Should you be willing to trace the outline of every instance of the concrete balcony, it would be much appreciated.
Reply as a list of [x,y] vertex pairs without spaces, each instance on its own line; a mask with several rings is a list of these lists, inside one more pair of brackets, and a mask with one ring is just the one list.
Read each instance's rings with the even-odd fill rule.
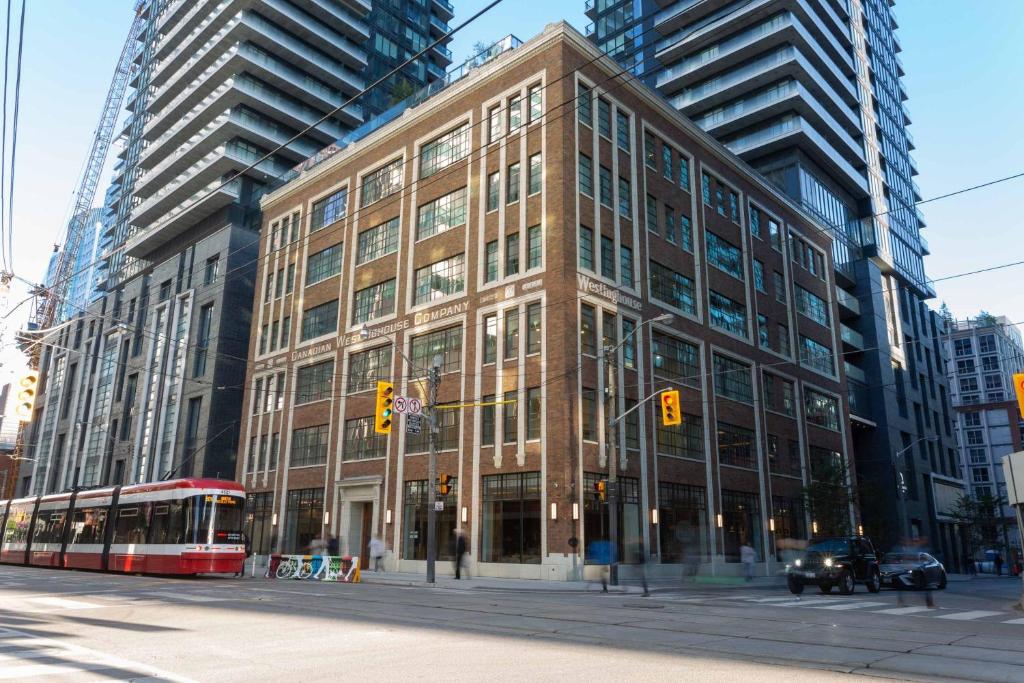
[[297,3],[303,10],[332,28],[361,45],[370,39],[370,28],[365,19],[371,11],[371,3],[367,0],[355,0],[339,3],[334,0],[301,0]]
[[714,11],[715,7],[704,0],[680,0],[669,5],[655,14],[653,20],[653,25],[656,32],[662,35],[668,35],[687,25],[691,25],[698,20]]
[[845,319],[859,316],[861,312],[860,302],[854,295],[839,287],[835,289],[837,303],[839,306],[840,316]]
[[186,0],[171,0],[157,16],[155,20],[158,32],[161,36],[169,32],[184,16],[188,14],[190,9],[193,9],[193,5],[202,3],[193,3]]
[[[185,90],[189,89],[192,83],[203,77],[206,71],[232,47],[238,42],[238,35],[234,30],[241,21],[241,14],[234,16],[226,23],[172,75],[156,88],[148,103],[149,112],[159,112]],[[169,71],[164,71],[165,75],[169,75]]]
[[221,180],[217,179],[207,184],[170,211],[160,216],[146,227],[138,230],[125,242],[125,251],[129,257],[144,258],[156,250],[177,238],[197,223],[240,200],[241,180],[237,179],[221,187]]
[[927,255],[931,254],[930,247],[929,243],[927,239],[924,235],[919,233],[918,238],[922,255]]
[[455,14],[454,6],[447,0],[432,0],[432,7],[446,22],[454,18]]
[[443,36],[450,32],[451,28],[447,23],[435,15],[431,15],[429,25],[430,25],[431,37],[435,39]]
[[179,25],[158,44],[154,56],[154,66],[150,84],[158,87],[175,73],[215,35],[222,27],[239,13],[247,4],[249,0],[222,0],[214,6],[206,6],[206,11],[187,33]]
[[844,368],[847,379],[851,379],[863,383],[867,383],[866,373],[858,367],[848,362],[844,362]]
[[849,327],[844,323],[840,323],[840,336],[845,349],[852,351],[863,351],[865,347],[863,335]]
[[360,69],[365,67],[366,59],[365,51],[355,42],[321,22],[311,20],[310,16],[298,10],[291,4],[282,0],[258,0],[254,6],[259,15],[286,32],[294,35],[337,61]]

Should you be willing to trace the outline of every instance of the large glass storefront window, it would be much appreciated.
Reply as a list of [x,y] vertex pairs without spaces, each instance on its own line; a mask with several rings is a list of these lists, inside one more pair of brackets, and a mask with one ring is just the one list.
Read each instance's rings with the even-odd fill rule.
[[772,512],[775,523],[774,541],[775,545],[774,552],[778,561],[789,561],[797,556],[797,549],[808,539],[807,532],[805,505],[802,498],[796,497],[772,496]]
[[436,513],[437,525],[437,559],[452,560],[454,556],[454,534],[457,524],[457,479],[449,478],[449,493],[443,497],[435,497],[434,485],[430,487],[429,496],[427,480],[406,481],[404,491],[403,522],[404,538],[402,556],[404,560],[426,560],[427,553],[428,506],[436,499],[444,501],[444,509]]
[[665,563],[681,563],[692,567],[708,560],[709,554],[706,489],[702,487],[666,482],[659,482],[658,494],[659,508],[659,532],[661,555],[661,561]]
[[724,548],[725,562],[740,563],[740,547],[746,544],[754,549],[757,561],[762,561],[764,557],[762,538],[762,521],[758,495],[742,492],[722,490],[722,505]]
[[245,524],[245,533],[251,544],[252,554],[265,555],[272,552],[272,540],[273,492],[266,492],[248,494]]
[[[629,564],[639,562],[639,546],[642,535],[642,524],[639,494],[639,479],[630,477],[618,477],[619,493],[618,545],[616,555],[620,562]],[[584,555],[586,562],[592,562],[591,544],[598,540],[610,541],[608,502],[601,502],[595,492],[595,484],[608,478],[606,474],[584,473],[584,536],[586,544]]]
[[539,472],[527,472],[492,475],[482,477],[482,501],[481,562],[541,563],[541,497]]
[[322,488],[302,489],[288,491],[287,498],[285,520],[280,551],[285,554],[294,554],[307,552],[313,540],[321,535],[323,527],[324,493]]

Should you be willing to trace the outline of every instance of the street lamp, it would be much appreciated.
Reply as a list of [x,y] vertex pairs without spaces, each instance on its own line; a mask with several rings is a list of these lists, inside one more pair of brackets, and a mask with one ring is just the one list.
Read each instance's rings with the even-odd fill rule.
[[[429,445],[428,466],[427,550],[426,571],[426,582],[435,583],[437,523],[435,500],[437,494],[431,495],[436,477],[436,434],[438,430],[436,403],[441,371],[444,363],[444,356],[439,353],[434,355],[431,366],[427,372],[427,381],[428,441]],[[404,353],[394,339],[385,337],[400,356],[409,364],[410,368],[418,374],[421,369],[410,359]],[[360,339],[367,340],[371,335],[365,323],[360,330]]]
[[900,524],[900,530],[905,539],[909,539],[911,535],[908,516],[906,506],[906,495],[908,492],[908,487],[902,469],[898,465],[899,459],[912,449],[916,444],[925,441],[935,442],[939,440],[939,436],[928,436],[918,438],[903,448],[895,452],[893,457],[892,464],[897,492],[899,506]]
[[[609,516],[609,540],[613,557],[609,571],[609,580],[612,585],[618,585],[617,564],[613,555],[618,552],[618,513],[619,495],[617,483],[617,458],[615,440],[615,425],[625,414],[616,418],[614,414],[616,405],[615,390],[615,360],[617,351],[641,330],[643,326],[655,323],[670,323],[675,317],[669,313],[665,313],[640,323],[616,345],[603,347],[602,355],[607,377],[606,385],[608,410],[606,412],[606,432],[605,436],[609,470],[607,492]],[[633,409],[639,407],[641,401]]]

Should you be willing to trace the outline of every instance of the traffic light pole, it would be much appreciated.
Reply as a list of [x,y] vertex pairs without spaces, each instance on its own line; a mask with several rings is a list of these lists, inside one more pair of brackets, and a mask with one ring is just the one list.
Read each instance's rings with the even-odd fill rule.
[[619,499],[617,481],[617,453],[615,437],[615,426],[617,422],[614,416],[616,409],[615,382],[615,368],[614,359],[616,350],[607,346],[603,353],[606,372],[606,387],[608,408],[606,412],[606,442],[608,462],[608,487],[607,495],[609,515],[609,540],[611,548],[610,552],[609,583],[614,586],[618,585],[617,557],[618,549],[618,510]]
[[428,503],[427,520],[427,554],[426,583],[435,583],[435,570],[437,551],[437,516],[436,511],[437,493],[435,481],[437,477],[436,448],[437,416],[437,393],[440,380],[440,367],[443,360],[439,356],[435,356],[432,366],[428,372],[428,440],[429,444],[427,494]]

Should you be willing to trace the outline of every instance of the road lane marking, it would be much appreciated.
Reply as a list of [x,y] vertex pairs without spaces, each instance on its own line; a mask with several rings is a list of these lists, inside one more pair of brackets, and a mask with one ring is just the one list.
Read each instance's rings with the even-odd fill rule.
[[961,612],[939,616],[935,618],[954,620],[974,620],[979,618],[1004,614],[1004,612],[980,610],[972,610],[974,611]]
[[194,594],[178,593],[167,591],[144,591],[141,595],[147,597],[154,597],[167,600],[176,600],[199,603],[223,601],[234,599],[227,597],[219,597]]
[[97,608],[101,605],[75,600],[66,599],[58,597],[34,597],[25,599],[56,609],[76,610]]
[[922,607],[903,607],[875,611],[880,614],[901,615],[915,614],[915,613],[931,611],[936,608]]
[[1014,619],[1005,621],[1002,623],[1011,624],[1015,624],[1024,625],[1024,618],[1020,618],[1018,619]]
[[825,606],[811,606],[817,609],[838,610],[851,610],[882,606],[888,603],[878,602],[869,602],[848,602]]

